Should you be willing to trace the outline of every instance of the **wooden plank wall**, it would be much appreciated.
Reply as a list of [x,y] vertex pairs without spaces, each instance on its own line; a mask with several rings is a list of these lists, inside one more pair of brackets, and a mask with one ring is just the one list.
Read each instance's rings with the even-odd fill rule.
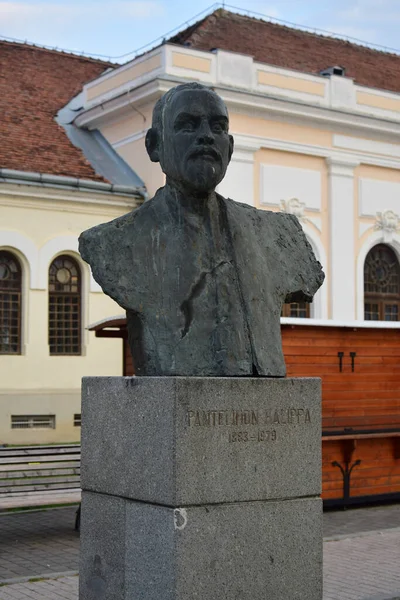
[[[378,329],[357,329],[332,327],[282,326],[282,338],[288,376],[316,376],[322,378],[322,403],[323,425],[324,429],[365,428],[379,428],[400,427],[400,330]],[[400,463],[398,438],[358,439],[351,461],[361,460],[361,464],[354,468],[351,479],[351,496],[364,496],[400,493]],[[343,479],[339,468],[331,466],[333,461],[344,462],[343,441],[323,441],[323,499],[341,498],[343,489]],[[344,352],[342,373],[339,369],[338,352]],[[349,352],[356,352],[353,373]]]
[[133,361],[129,346],[127,335],[123,338],[123,375],[126,376],[131,376],[134,374],[134,370]]

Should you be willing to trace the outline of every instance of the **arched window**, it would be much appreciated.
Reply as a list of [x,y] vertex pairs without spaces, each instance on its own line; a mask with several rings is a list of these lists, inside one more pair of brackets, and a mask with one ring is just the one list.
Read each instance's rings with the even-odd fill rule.
[[52,263],[49,270],[49,346],[51,355],[81,355],[81,276],[79,267],[76,261],[69,256],[64,255],[56,258]]
[[391,248],[383,244],[379,244],[371,249],[366,258],[364,266],[364,320],[399,321],[400,294],[400,266],[395,253]]
[[0,251],[0,354],[21,354],[21,293],[22,275],[20,263],[16,257],[11,253],[7,251]]
[[282,308],[282,312],[281,316],[285,317],[300,318],[310,318],[310,304],[305,302],[293,302],[291,303],[285,303]]

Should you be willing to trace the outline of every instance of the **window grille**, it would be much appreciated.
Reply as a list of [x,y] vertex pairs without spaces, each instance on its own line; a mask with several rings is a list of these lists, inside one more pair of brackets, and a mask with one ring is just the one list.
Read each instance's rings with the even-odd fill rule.
[[0,354],[21,354],[21,287],[22,281],[21,268],[19,262],[14,255],[9,252],[1,251],[0,254]]
[[81,427],[81,414],[74,414],[74,426],[77,427]]
[[309,303],[303,302],[296,302],[294,303],[287,303],[283,305],[282,312],[282,317],[303,318],[310,318],[310,312]]
[[364,320],[399,321],[400,299],[400,266],[397,258],[393,250],[389,247],[383,244],[379,244],[371,249],[366,258],[364,266]]
[[55,415],[11,415],[11,429],[29,429],[33,428],[38,429],[55,429],[55,424],[56,422]]
[[49,270],[49,343],[51,355],[81,355],[81,277],[79,268],[75,260],[68,256],[60,256],[53,261]]

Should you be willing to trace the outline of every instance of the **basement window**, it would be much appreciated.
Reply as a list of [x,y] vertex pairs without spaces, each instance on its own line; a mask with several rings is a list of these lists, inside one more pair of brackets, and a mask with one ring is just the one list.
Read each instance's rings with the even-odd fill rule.
[[74,414],[74,426],[77,427],[81,427],[81,414]]
[[55,429],[55,415],[11,415],[11,428],[14,429]]

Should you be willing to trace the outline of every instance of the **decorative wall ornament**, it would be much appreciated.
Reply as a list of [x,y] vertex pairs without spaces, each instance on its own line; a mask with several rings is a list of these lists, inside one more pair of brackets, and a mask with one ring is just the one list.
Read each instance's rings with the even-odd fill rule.
[[383,230],[383,237],[385,242],[392,242],[393,234],[400,229],[399,224],[400,219],[398,215],[392,210],[388,209],[381,212],[376,212],[376,217],[375,230]]
[[280,200],[280,208],[281,212],[285,212],[286,213],[295,215],[300,221],[306,221],[304,214],[305,209],[306,205],[305,202],[301,202],[298,198],[293,197],[293,198],[286,200]]

